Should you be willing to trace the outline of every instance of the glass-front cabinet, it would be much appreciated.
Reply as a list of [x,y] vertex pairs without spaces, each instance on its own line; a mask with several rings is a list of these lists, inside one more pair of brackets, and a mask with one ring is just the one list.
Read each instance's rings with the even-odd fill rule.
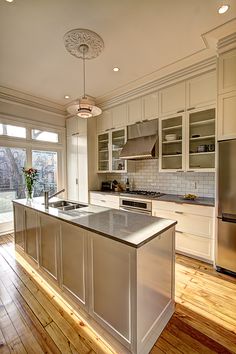
[[159,163],[160,171],[183,171],[185,167],[185,161],[184,156],[185,148],[184,143],[185,139],[184,122],[184,114],[174,116],[160,119],[159,121],[159,125],[160,139],[159,144],[160,156]]
[[101,171],[108,171],[109,169],[109,133],[104,133],[99,135],[98,136],[98,170]]
[[126,142],[127,137],[126,132],[126,128],[121,128],[123,129],[112,130],[106,133],[98,134],[98,172],[126,172],[127,168],[127,161],[120,159],[120,154],[123,147]]
[[186,166],[188,170],[194,170],[211,171],[215,169],[215,108],[210,108],[203,110],[197,110],[187,113],[187,137],[188,135],[187,144],[187,166]]

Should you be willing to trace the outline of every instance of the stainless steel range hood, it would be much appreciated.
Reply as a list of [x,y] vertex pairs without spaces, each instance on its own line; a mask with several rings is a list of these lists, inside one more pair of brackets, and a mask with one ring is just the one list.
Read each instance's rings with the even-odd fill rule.
[[158,126],[158,119],[150,121],[135,124],[128,127],[128,139],[121,152],[120,157],[122,159],[136,160],[158,158],[157,154]]

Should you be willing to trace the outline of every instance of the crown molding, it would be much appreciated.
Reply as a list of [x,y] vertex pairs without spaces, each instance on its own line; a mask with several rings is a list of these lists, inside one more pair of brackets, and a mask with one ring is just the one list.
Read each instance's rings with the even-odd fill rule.
[[216,55],[206,59],[202,61],[176,71],[167,75],[150,82],[126,92],[116,96],[115,95],[111,96],[107,95],[96,101],[96,105],[97,103],[101,109],[107,109],[130,100],[150,93],[156,91],[161,88],[168,86],[174,83],[182,81],[194,76],[211,71],[216,70]]
[[236,32],[219,40],[217,44],[217,50],[219,54],[220,54],[226,51],[236,48]]
[[19,104],[27,107],[31,107],[39,110],[49,112],[53,114],[65,117],[66,116],[65,107],[56,103],[43,98],[40,98],[23,92],[12,89],[6,87],[0,86],[0,101],[5,102],[10,102],[14,104]]

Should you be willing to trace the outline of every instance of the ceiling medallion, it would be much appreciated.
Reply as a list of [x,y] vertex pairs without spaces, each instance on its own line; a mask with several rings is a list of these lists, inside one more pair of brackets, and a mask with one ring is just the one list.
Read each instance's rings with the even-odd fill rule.
[[[75,29],[68,31],[64,36],[64,43],[66,48],[70,54],[78,58],[85,59],[91,59],[95,58],[100,55],[102,51],[104,48],[104,43],[101,37],[96,33],[90,30],[86,29]],[[82,46],[86,45],[88,49],[83,58],[83,50],[81,50],[81,46],[84,47]]]

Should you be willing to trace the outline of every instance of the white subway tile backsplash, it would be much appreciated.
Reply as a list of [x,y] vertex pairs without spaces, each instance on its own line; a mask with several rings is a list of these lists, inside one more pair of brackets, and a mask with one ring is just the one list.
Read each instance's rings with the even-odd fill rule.
[[135,162],[135,172],[124,174],[106,174],[106,179],[111,180],[115,179],[124,184],[127,178],[129,178],[131,188],[136,189],[150,190],[164,192],[162,193],[179,194],[192,193],[202,197],[214,197],[215,193],[215,172],[194,172],[190,173],[186,172],[176,173],[167,173],[159,172],[158,165],[158,160],[143,160]]

